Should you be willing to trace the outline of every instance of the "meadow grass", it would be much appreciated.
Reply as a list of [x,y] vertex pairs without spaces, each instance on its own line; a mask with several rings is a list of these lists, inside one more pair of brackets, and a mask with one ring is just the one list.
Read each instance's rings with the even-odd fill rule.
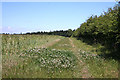
[[56,36],[41,35],[3,35],[2,38],[2,55],[6,54],[5,55],[17,54],[18,53],[19,55],[19,52],[25,50],[37,47],[39,47],[47,43],[50,43],[56,39],[62,38],[59,36],[60,37]]
[[73,41],[75,45],[78,49],[77,48],[79,55],[83,56],[81,57],[82,59],[86,64],[88,66],[88,70],[93,78],[118,78],[118,72],[119,74],[118,67],[118,61],[115,60],[111,58],[112,59],[107,59],[103,57],[100,55],[99,55],[101,52],[99,50],[100,47],[103,48],[99,43],[99,48],[95,46],[87,45],[88,44],[81,42],[83,41],[77,40],[74,38],[72,38]]
[[2,40],[2,56],[3,54],[2,63],[3,63],[2,66],[3,66],[2,71],[3,69],[2,77],[5,78],[68,78],[73,77],[73,69],[76,64],[76,58],[71,51],[57,50],[44,48],[40,48],[42,47],[42,45],[48,44],[52,42],[57,39],[61,39],[64,37],[57,36],[39,35],[3,35]]
[[[73,48],[69,39],[70,38],[62,38],[64,39],[60,39],[62,40],[57,43],[53,45],[48,47],[50,49],[54,49],[58,50],[69,51],[73,52],[74,55],[76,56],[78,56],[74,54],[76,53],[75,52]],[[84,67],[82,64],[78,64],[79,63],[79,59],[76,57],[77,59],[76,61],[77,65],[75,67],[72,72],[68,72],[73,75],[68,76],[70,77],[77,78],[82,78],[82,73],[83,75],[82,70],[83,66]],[[66,74],[67,74],[67,73],[66,72]]]
[[[9,77],[16,78],[59,78],[63,77],[64,79],[64,77],[68,78],[72,76],[72,74],[67,73],[70,72],[72,73],[72,71],[76,65],[76,57],[71,53],[73,52],[65,51],[60,51],[54,50],[43,48],[33,48],[35,49],[31,49],[28,51],[23,51],[23,53],[18,56],[13,56],[13,57],[17,62],[17,64],[18,62],[17,67],[15,63],[14,65],[9,63],[7,65],[7,62],[11,60],[10,59],[7,61],[5,61],[6,63],[3,65],[6,66],[2,69],[6,68],[7,68],[7,69],[8,70],[4,70],[3,75],[4,73],[3,77],[7,77],[11,78]],[[18,58],[17,57],[21,58],[19,59],[20,61],[17,60]],[[10,64],[10,68],[8,68],[6,67],[9,67]],[[17,59],[15,59],[16,57]]]
[[72,39],[74,44],[78,50],[84,52],[84,51],[91,52],[95,53],[96,55],[96,50],[97,48],[92,46],[85,43],[80,40],[78,40],[75,38],[70,38]]
[[[59,36],[41,35],[3,35],[2,40],[2,77],[5,78],[50,78],[82,78],[84,75],[85,74],[83,70],[86,65],[88,70],[87,74],[91,74],[89,75],[93,78],[117,78],[118,76],[118,63],[116,60],[112,59],[106,59],[100,56],[99,54],[101,53],[98,49],[97,47],[89,45],[79,40],[77,40],[74,38],[67,38]],[[54,41],[57,39],[59,39],[59,41],[55,42]],[[47,46],[47,44],[51,44],[52,42],[52,45]],[[45,44],[46,48],[42,48]],[[102,47],[101,45],[98,46]],[[74,42],[73,43],[73,44],[70,43]],[[74,44],[74,48],[73,46]]]
[[57,43],[47,48],[53,49],[62,50],[67,50],[71,51],[72,46],[71,45],[69,39],[70,38],[62,38],[61,41],[60,41]]

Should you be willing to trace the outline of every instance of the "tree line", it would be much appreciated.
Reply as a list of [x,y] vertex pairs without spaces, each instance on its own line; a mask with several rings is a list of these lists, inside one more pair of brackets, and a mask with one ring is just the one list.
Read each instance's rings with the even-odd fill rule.
[[74,32],[72,36],[78,38],[76,39],[80,39],[89,44],[95,44],[99,43],[104,46],[109,50],[109,53],[112,53],[112,57],[113,55],[115,56],[119,56],[120,58],[120,52],[119,54],[120,50],[120,7],[116,6],[112,9],[113,8],[109,8],[107,12],[103,12],[105,13],[98,16],[97,15],[89,17],[86,22],[82,23],[80,27]]
[[30,32],[32,33],[29,32],[25,34],[31,34],[29,35],[35,34],[37,34],[40,35],[38,34],[43,35],[56,35],[68,37],[71,37],[73,33],[75,30],[67,29],[69,30],[62,30],[56,31],[58,30],[54,31],[47,32],[43,31],[45,32],[41,31],[42,32],[38,31],[40,32]]

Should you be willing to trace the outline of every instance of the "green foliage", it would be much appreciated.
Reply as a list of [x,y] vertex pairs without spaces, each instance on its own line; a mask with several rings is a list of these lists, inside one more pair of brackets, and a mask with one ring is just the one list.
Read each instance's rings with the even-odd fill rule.
[[103,14],[98,17],[96,16],[92,16],[85,22],[81,24],[80,28],[77,29],[73,34],[73,36],[78,38],[79,40],[79,38],[82,39],[90,44],[96,43],[100,43],[108,49],[110,49],[108,50],[112,53],[115,52],[118,54],[114,54],[117,56],[120,56],[118,53],[117,52],[119,52],[120,40],[120,24],[119,26],[120,20],[120,7],[119,9],[116,5],[113,9],[109,8],[107,12],[104,12],[104,16]]
[[42,32],[33,32],[29,33],[29,32],[25,34],[30,34],[30,35],[34,34],[41,35],[39,34],[44,35],[42,34],[47,35],[56,35],[68,37],[71,37],[74,31],[73,29],[73,31],[70,29],[66,30],[61,30],[57,31],[56,29],[56,31],[44,32],[40,31]]

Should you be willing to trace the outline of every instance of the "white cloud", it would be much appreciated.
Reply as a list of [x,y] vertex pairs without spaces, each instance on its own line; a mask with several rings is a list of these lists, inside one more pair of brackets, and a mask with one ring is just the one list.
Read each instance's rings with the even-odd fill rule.
[[10,26],[7,27],[9,31],[11,28]]

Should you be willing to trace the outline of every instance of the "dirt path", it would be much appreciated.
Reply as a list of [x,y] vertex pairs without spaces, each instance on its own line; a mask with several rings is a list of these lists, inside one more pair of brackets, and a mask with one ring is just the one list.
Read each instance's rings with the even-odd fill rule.
[[57,39],[53,41],[48,43],[41,46],[41,48],[46,48],[53,45],[61,40],[62,39]]
[[[91,77],[88,71],[87,64],[86,66],[85,61],[84,63],[81,59],[82,56],[79,54],[77,49],[72,40],[72,39],[69,38],[70,43],[72,47],[72,51],[73,51],[78,60],[78,66],[83,66],[82,70],[80,69],[77,71],[80,73],[77,73],[82,75],[82,78],[90,78]],[[80,72],[80,70],[81,70],[81,71]]]
[[69,38],[69,40],[73,48],[74,49],[75,49],[75,45],[74,45],[72,40]]

